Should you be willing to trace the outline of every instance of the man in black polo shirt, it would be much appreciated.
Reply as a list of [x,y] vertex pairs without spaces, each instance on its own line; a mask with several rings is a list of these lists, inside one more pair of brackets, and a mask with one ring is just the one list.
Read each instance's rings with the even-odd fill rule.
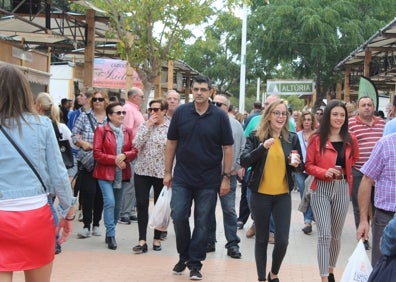
[[[224,195],[230,191],[230,174],[232,163],[232,153],[233,137],[229,119],[226,113],[210,103],[209,99],[213,92],[210,80],[206,77],[198,76],[193,80],[192,91],[194,101],[178,107],[174,114],[169,127],[165,155],[165,168],[164,185],[172,188],[171,213],[174,224],[179,261],[172,270],[176,275],[184,271],[187,266],[190,270],[190,280],[201,280],[202,276],[200,272],[202,265],[201,261],[206,259],[206,248],[208,241],[208,228],[211,221],[211,216],[215,212],[217,193]],[[194,200],[194,229],[191,236],[189,217],[191,213],[191,205]],[[176,162],[173,177],[172,172],[173,162],[176,157]]]

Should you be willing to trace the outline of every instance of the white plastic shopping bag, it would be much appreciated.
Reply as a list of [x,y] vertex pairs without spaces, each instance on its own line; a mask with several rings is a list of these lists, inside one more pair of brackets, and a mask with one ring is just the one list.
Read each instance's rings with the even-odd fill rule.
[[341,280],[341,282],[367,282],[370,275],[372,271],[372,267],[369,259],[365,250],[362,239],[358,243],[354,251],[348,260],[347,266],[344,270]]
[[151,213],[149,219],[149,227],[156,229],[160,231],[166,231],[168,227],[170,220],[170,204],[172,193],[171,189],[169,189],[165,186],[164,186]]

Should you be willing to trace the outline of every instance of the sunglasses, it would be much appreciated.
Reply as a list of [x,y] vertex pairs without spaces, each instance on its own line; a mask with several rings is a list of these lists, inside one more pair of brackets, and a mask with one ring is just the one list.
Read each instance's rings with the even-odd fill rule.
[[126,111],[115,111],[117,112],[112,112],[112,115],[114,113],[119,116],[122,115],[126,116],[124,115],[126,115]]
[[226,105],[226,104],[219,102],[212,102],[212,104],[218,107],[221,107],[222,105]]
[[92,101],[95,102],[102,102],[106,99],[102,98],[94,98],[96,97],[92,98]]
[[316,112],[316,115],[322,115],[324,114],[320,112]]
[[148,108],[148,112],[155,112],[156,113],[160,111],[161,110],[163,109],[159,108]]

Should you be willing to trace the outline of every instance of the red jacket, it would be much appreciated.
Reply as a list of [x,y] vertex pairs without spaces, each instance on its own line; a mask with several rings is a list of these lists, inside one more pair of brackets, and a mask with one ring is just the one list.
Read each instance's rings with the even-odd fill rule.
[[[114,181],[115,177],[115,169],[116,167],[115,163],[116,153],[116,139],[113,131],[107,123],[106,125],[97,127],[94,134],[93,151],[93,155],[96,162],[92,177],[99,179],[110,181]],[[129,180],[131,176],[130,162],[136,158],[138,151],[132,144],[133,137],[134,137],[131,129],[123,126],[124,143],[121,151],[126,155],[126,168],[122,170],[122,180]]]
[[[329,140],[327,140],[325,149],[321,155],[320,150],[320,139],[319,135],[315,134],[310,138],[309,143],[307,148],[306,159],[305,167],[307,174],[314,176],[315,178],[311,186],[311,189],[316,190],[316,183],[317,179],[324,181],[332,181],[331,177],[326,179],[325,174],[328,168],[334,168],[336,163],[337,153],[333,146]],[[359,152],[357,140],[355,136],[351,133],[352,141],[352,145],[348,143],[347,142],[345,154],[346,155],[345,162],[345,172],[349,186],[349,191],[351,195],[353,178],[352,173],[352,165],[358,160],[359,156]],[[353,145],[353,156],[352,153],[352,147]]]

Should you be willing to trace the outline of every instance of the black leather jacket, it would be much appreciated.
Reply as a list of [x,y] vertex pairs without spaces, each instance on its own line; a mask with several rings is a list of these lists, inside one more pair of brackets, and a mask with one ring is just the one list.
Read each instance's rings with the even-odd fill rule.
[[[247,139],[245,147],[240,157],[240,162],[241,166],[246,168],[251,167],[250,177],[248,182],[248,186],[252,192],[257,192],[261,181],[266,160],[268,150],[264,148],[262,144],[255,135],[257,131],[252,131]],[[288,186],[290,192],[294,187],[294,181],[292,175],[292,171],[299,172],[304,171],[304,164],[301,162],[299,166],[296,168],[288,164],[288,158],[292,150],[297,150],[299,154],[302,162],[302,154],[300,145],[298,137],[296,133],[289,132],[289,142],[287,142],[280,136],[281,143],[282,147],[285,157],[286,169],[286,173]],[[266,138],[267,140],[270,136]]]

